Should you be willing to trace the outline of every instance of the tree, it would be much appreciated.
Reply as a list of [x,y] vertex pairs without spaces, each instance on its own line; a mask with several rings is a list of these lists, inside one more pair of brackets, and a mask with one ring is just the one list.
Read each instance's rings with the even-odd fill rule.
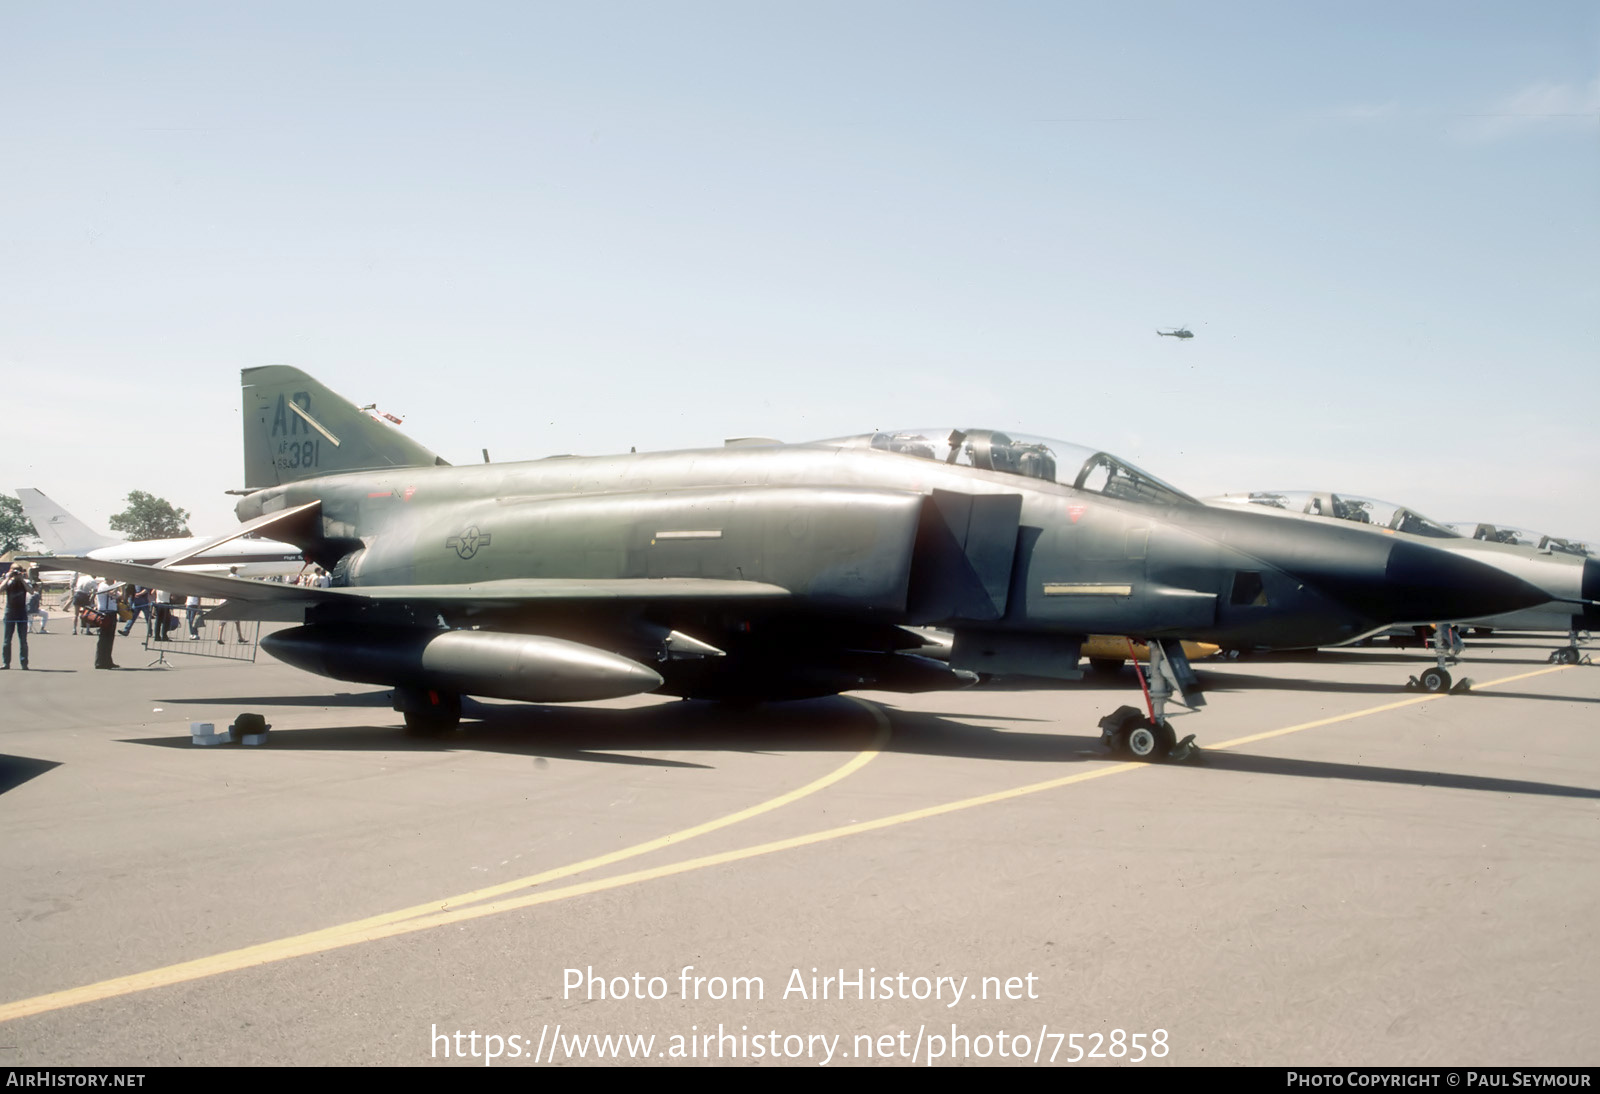
[[125,533],[131,541],[186,537],[192,534],[186,524],[189,513],[173,506],[165,500],[142,491],[133,491],[126,496],[130,506],[122,512],[111,517],[109,523],[111,530]]
[[24,541],[37,536],[36,529],[23,513],[20,500],[8,495],[0,495],[0,554],[17,550],[21,547]]

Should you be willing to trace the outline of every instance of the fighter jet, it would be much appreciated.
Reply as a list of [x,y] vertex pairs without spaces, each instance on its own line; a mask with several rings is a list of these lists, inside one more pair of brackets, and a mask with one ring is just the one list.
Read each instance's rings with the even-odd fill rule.
[[[95,532],[38,489],[18,487],[17,492],[24,513],[37,530],[39,539],[58,556],[82,556],[91,562],[127,562],[151,566],[206,541],[195,537],[120,542],[111,536]],[[187,560],[182,569],[224,575],[231,570],[242,577],[288,576],[301,572],[307,564],[295,545],[254,537],[226,540],[213,550]],[[82,572],[100,573],[87,565]]]
[[1591,558],[1596,553],[1587,543],[1557,537],[1544,533],[1507,525],[1497,525],[1478,522],[1445,522],[1445,527],[1467,538],[1528,547],[1543,553],[1559,553]]
[[[1364,529],[1213,508],[1106,452],[979,428],[882,431],[807,443],[454,466],[294,368],[272,365],[243,371],[246,495],[238,502],[239,534],[272,532],[333,573],[333,588],[301,588],[198,575],[163,577],[164,588],[229,599],[211,618],[273,618],[302,624],[264,637],[261,647],[293,665],[336,679],[390,685],[409,730],[434,733],[457,725],[463,694],[547,703],[655,692],[705,699],[787,700],[865,688],[906,692],[962,686],[980,673],[1077,678],[1083,636],[1097,632],[1140,637],[1161,662],[1146,715],[1127,707],[1102,721],[1103,736],[1115,750],[1151,761],[1184,753],[1163,713],[1170,697],[1197,707],[1203,700],[1179,640],[1187,638],[1230,646],[1306,647],[1343,641],[1399,621],[1507,611],[1541,602],[1545,594],[1506,572],[1411,541],[1373,536]],[[941,626],[954,632],[949,664],[906,653],[923,643],[906,625]],[[124,564],[111,575],[145,582],[150,569]]]
[[[1473,627],[1565,632],[1569,643],[1551,652],[1551,663],[1572,664],[1581,659],[1580,634],[1600,625],[1600,561],[1564,540],[1501,526],[1443,524],[1401,505],[1369,497],[1323,491],[1266,491],[1207,499],[1209,503],[1299,514],[1364,525],[1378,532],[1405,537],[1497,568],[1545,591],[1546,603],[1510,612],[1483,616],[1475,614],[1441,617],[1432,623],[1460,623]],[[1448,690],[1452,683],[1446,667],[1446,638],[1435,643],[1438,665],[1417,680],[1427,690]]]
[[1193,333],[1185,326],[1181,326],[1177,328],[1169,331],[1157,329],[1156,333],[1161,336],[1169,336],[1181,339],[1190,339],[1194,337]]
[[[1546,585],[1547,590],[1561,595],[1549,605],[1503,616],[1467,621],[1478,632],[1489,633],[1497,629],[1528,630],[1567,630],[1568,645],[1551,651],[1551,663],[1576,664],[1584,657],[1579,642],[1600,623],[1600,561],[1587,544],[1518,527],[1477,522],[1463,523],[1449,522],[1443,526],[1468,540],[1514,547],[1522,559],[1531,560],[1543,569],[1561,573],[1565,579],[1555,586]],[[1558,558],[1576,560],[1580,565],[1577,598],[1585,601],[1580,610],[1573,612],[1573,563],[1567,561],[1559,571],[1548,564]]]

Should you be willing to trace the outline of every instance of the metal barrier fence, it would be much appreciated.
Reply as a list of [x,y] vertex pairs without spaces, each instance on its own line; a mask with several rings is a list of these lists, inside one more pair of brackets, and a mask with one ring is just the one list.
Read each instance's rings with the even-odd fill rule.
[[[256,661],[260,629],[260,621],[210,620],[206,614],[221,602],[205,601],[198,607],[162,604],[151,606],[152,616],[143,647],[148,651],[155,651],[163,657],[168,653],[250,662]],[[136,618],[134,625],[144,621]],[[164,622],[161,613],[167,613]]]

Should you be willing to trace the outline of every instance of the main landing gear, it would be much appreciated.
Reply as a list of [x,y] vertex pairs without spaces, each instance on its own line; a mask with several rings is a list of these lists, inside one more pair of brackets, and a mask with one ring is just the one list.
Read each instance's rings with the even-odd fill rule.
[[394,691],[394,709],[403,713],[407,733],[414,736],[434,737],[448,734],[458,726],[461,715],[461,696],[457,693],[397,686]]
[[1440,624],[1434,628],[1433,644],[1437,665],[1409,679],[1406,687],[1431,693],[1461,694],[1470,690],[1473,681],[1466,677],[1453,683],[1447,665],[1459,663],[1464,646],[1455,627]]
[[1568,645],[1551,652],[1548,659],[1549,663],[1563,665],[1576,665],[1582,663],[1593,664],[1591,656],[1584,652],[1580,646],[1580,641],[1587,641],[1591,637],[1586,633],[1581,634],[1574,628],[1569,631]]
[[1165,707],[1170,701],[1193,710],[1206,704],[1197,680],[1178,639],[1149,641],[1150,661],[1148,678],[1133,655],[1130,641],[1130,658],[1138,674],[1146,705],[1146,711],[1126,704],[1099,721],[1103,740],[1113,753],[1141,761],[1156,762],[1185,760],[1198,750],[1192,734],[1179,741],[1175,732],[1165,718]]

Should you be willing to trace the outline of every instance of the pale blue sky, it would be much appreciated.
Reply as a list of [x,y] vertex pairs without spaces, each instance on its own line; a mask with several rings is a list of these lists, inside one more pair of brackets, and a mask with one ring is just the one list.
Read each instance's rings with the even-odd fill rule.
[[[1315,486],[1393,498],[1442,519],[1486,519],[1600,540],[1600,4],[1218,3],[22,4],[0,6],[0,369],[12,385],[0,489],[35,485],[100,527],[130,489],[147,489],[196,512],[197,531],[223,530],[239,480],[238,368],[293,363],[353,398],[404,414],[411,435],[455,461],[687,447],[752,433],[799,441],[880,427],[950,423],[1018,429],[1112,449],[1194,493]],[[87,441],[90,420],[120,438],[112,456]],[[1197,335],[1184,344],[1153,332],[1183,322]]]

